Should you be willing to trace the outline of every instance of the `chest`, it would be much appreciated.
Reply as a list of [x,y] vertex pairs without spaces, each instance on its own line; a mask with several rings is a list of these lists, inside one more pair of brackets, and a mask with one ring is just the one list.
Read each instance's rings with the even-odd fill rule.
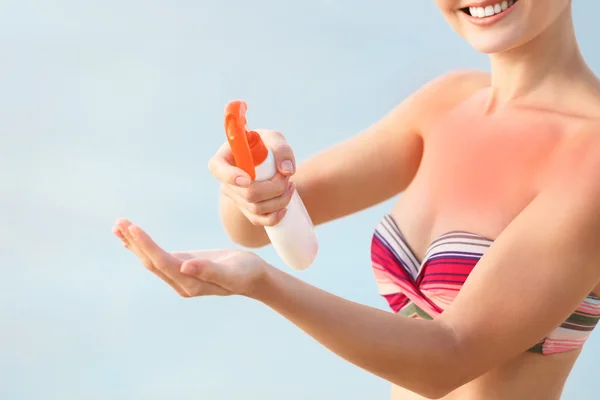
[[473,206],[483,202],[491,205],[517,201],[522,197],[537,191],[543,183],[544,174],[564,136],[562,127],[557,123],[530,116],[526,117],[517,113],[507,115],[468,117],[468,113],[456,111],[437,123],[431,131],[426,133],[424,151],[421,168],[415,179],[415,186],[428,187],[441,204],[453,203],[457,201],[462,204]]
[[557,154],[566,136],[566,129],[559,121],[546,119],[543,115],[519,112],[498,114],[493,116],[477,115],[464,108],[459,108],[434,124],[430,130],[424,134],[424,151],[419,170],[408,188],[402,195],[393,213],[419,247],[425,246],[429,240],[449,231],[458,229],[478,233],[492,238],[498,235],[537,194],[548,177]]

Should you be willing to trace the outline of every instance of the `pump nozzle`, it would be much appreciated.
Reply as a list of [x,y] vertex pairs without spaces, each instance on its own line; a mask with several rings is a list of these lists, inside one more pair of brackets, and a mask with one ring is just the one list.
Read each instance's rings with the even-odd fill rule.
[[227,138],[233,153],[236,165],[250,175],[250,179],[254,180],[256,176],[255,171],[255,166],[260,165],[267,157],[268,151],[262,140],[257,132],[247,130],[247,122],[246,117],[247,103],[241,100],[234,100],[227,104],[225,111],[225,129]]

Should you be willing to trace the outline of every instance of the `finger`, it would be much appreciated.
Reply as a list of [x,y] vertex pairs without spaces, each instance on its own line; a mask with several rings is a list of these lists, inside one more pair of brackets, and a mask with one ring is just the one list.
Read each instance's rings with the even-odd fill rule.
[[186,278],[193,278],[195,282],[190,288],[186,290],[187,297],[210,296],[228,296],[232,294],[231,292],[216,284],[211,282],[201,280],[193,276],[186,275]]
[[[131,232],[132,230],[137,233],[137,230],[141,231],[149,238],[147,234],[126,220],[120,220],[118,227],[119,233],[129,245],[134,253],[148,269],[158,276],[172,287],[177,293],[183,297],[188,297],[204,295],[228,295],[229,293],[222,288],[210,283],[204,282],[179,274],[181,262],[174,256],[164,258],[163,264],[159,264],[164,268],[158,268],[152,260],[146,254],[137,243]],[[166,269],[177,272],[183,280],[182,284],[177,283],[162,272]],[[163,265],[166,263],[172,265]]]
[[175,257],[181,260],[186,261],[197,258],[204,259],[208,259],[212,260],[217,263],[221,260],[229,257],[232,250],[226,249],[213,249],[211,250],[199,250],[181,251],[177,251],[170,253]]
[[153,240],[150,236],[139,227],[133,224],[128,227],[128,231],[132,238],[136,247],[149,259],[153,266],[162,272],[168,278],[174,281],[176,281],[179,275],[179,271],[181,262],[175,257],[164,250],[157,244]]
[[217,285],[222,288],[231,285],[231,278],[223,267],[213,261],[206,259],[192,259],[194,260],[189,260],[183,263],[180,270],[181,273],[195,278],[199,280]]
[[118,226],[113,226],[112,230],[113,234],[119,238],[121,241],[124,248],[130,249],[128,244],[123,234]]
[[193,276],[180,273],[181,266],[178,271],[181,281],[183,282],[181,286],[181,292],[177,292],[183,297],[194,297],[215,295],[218,296],[224,296],[231,295],[231,293],[225,289],[211,282],[203,281]]
[[274,226],[278,224],[283,218],[287,214],[287,209],[284,208],[276,212],[261,215],[253,214],[244,209],[240,209],[243,215],[247,218],[249,222],[256,226]]
[[133,237],[129,228],[133,225],[129,220],[119,220],[117,224],[129,247],[128,247],[138,258],[144,266],[146,268],[168,284],[181,295],[183,295],[180,287],[171,279],[155,266],[153,262],[137,244]]
[[119,219],[116,223],[115,227],[118,229],[118,236],[122,238],[125,244],[138,258],[146,268],[152,271],[154,267],[149,259],[145,255],[145,254],[138,249],[128,229],[132,224],[131,222],[125,219]]
[[120,220],[117,225],[119,228],[120,232],[124,239],[128,247],[136,256],[145,267],[152,272],[156,274],[159,273],[149,258],[136,245],[129,231],[129,227],[132,225],[130,221],[126,220]]
[[283,194],[277,197],[267,200],[256,203],[248,203],[242,206],[251,213],[257,215],[264,215],[268,214],[275,213],[287,207],[293,195],[295,188],[294,184],[290,181],[287,188]]
[[289,187],[289,177],[277,173],[273,178],[265,181],[255,181],[247,188],[241,188],[233,186],[230,186],[231,191],[244,200],[249,203],[256,203],[272,199],[283,195]]
[[225,143],[209,161],[208,168],[212,175],[220,181],[227,184],[242,187],[248,187],[251,183],[250,177],[246,172],[241,169],[236,167],[231,150],[228,143]]
[[[231,293],[218,285],[200,280],[195,277],[181,274],[182,290],[187,294],[183,297],[192,297],[208,295],[214,295],[221,296],[230,295]],[[180,260],[184,260],[184,262],[191,261],[197,258],[213,260],[217,262],[221,259],[225,258],[229,256],[230,250],[202,250],[200,251],[188,251],[172,252],[171,254]]]
[[128,229],[131,225],[130,221],[122,219],[122,220],[117,221],[117,227],[119,231],[119,236],[123,237],[125,243],[129,249],[133,252],[140,261],[147,269],[156,274],[160,274],[160,273],[146,255],[136,246],[134,241]]
[[274,213],[286,208],[290,202],[292,197],[295,190],[295,186],[292,182],[288,182],[287,188],[283,194],[277,197],[257,203],[250,204],[250,211],[258,215],[264,215]]
[[290,176],[294,174],[296,169],[296,163],[294,153],[282,133],[276,131],[260,130],[255,130],[258,132],[268,148],[273,152],[277,168],[280,173],[287,176]]

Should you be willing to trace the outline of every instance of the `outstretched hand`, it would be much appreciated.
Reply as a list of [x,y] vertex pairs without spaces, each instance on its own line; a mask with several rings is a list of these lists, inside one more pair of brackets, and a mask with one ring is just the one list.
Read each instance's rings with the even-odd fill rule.
[[184,297],[190,297],[210,295],[241,295],[250,296],[256,285],[264,275],[268,265],[262,258],[251,252],[239,250],[212,250],[173,252],[167,252],[157,245],[147,233],[127,220],[121,219],[114,224],[113,233],[122,241],[124,246],[135,254],[144,266],[167,283],[178,293]]

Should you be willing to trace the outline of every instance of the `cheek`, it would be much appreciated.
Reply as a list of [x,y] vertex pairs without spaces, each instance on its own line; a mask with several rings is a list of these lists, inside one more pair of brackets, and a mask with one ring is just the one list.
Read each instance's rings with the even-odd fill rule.
[[530,18],[533,22],[533,25],[537,30],[542,31],[559,19],[569,8],[572,0],[549,0],[545,2],[535,3],[531,4]]
[[456,10],[460,4],[458,0],[435,0],[435,3],[439,9],[446,20],[452,25],[452,20],[456,20]]

